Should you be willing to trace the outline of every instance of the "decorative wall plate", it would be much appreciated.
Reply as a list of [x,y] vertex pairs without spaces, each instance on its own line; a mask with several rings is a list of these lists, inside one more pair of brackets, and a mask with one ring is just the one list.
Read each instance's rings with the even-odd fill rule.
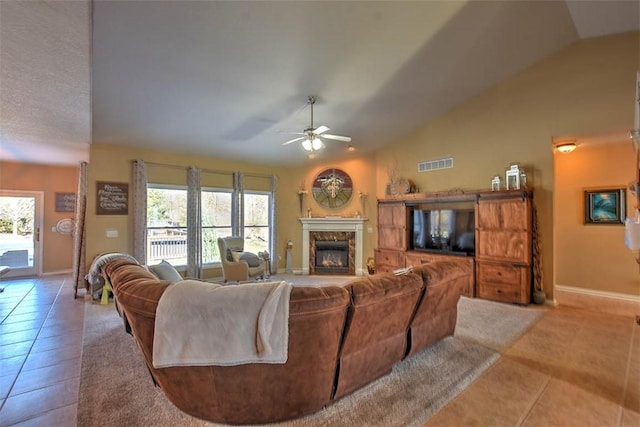
[[318,174],[313,183],[312,192],[314,198],[319,205],[323,207],[332,209],[344,206],[351,198],[353,191],[353,185],[350,176],[345,172],[339,169],[326,169]]
[[75,230],[75,222],[73,219],[65,218],[66,219],[62,219],[57,222],[55,228],[58,233],[63,234],[72,234]]

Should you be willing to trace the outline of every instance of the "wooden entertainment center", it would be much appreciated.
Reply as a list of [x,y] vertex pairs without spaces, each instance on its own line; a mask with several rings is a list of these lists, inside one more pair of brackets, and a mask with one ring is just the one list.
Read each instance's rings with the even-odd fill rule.
[[[470,264],[475,272],[470,279],[466,296],[527,305],[531,302],[532,281],[532,192],[523,190],[432,193],[417,193],[378,200],[378,247],[375,251],[376,272],[384,272],[441,260]],[[452,249],[456,242],[447,242],[442,249],[417,249],[414,244],[414,211],[422,209],[451,209],[457,205],[473,210],[475,243],[470,251],[462,252]]]

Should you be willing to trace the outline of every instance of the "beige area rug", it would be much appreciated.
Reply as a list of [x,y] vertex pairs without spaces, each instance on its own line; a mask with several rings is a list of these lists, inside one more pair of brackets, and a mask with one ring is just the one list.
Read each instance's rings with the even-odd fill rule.
[[[309,416],[272,426],[403,426],[420,425],[445,405],[478,377],[500,357],[500,352],[532,326],[544,310],[537,308],[527,308],[475,299],[460,298],[458,324],[455,335],[396,365],[391,373],[333,404],[325,409]],[[159,388],[154,387],[147,369],[132,337],[125,333],[120,319],[113,305],[86,304],[85,325],[78,413],[78,426],[218,426],[222,425],[199,420],[183,413],[170,403]]]

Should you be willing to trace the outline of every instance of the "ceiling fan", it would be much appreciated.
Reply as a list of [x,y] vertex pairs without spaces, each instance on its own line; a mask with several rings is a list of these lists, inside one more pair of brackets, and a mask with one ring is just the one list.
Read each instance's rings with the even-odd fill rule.
[[329,134],[325,133],[331,129],[324,125],[314,128],[313,117],[313,109],[316,99],[314,96],[309,96],[307,102],[311,107],[311,123],[309,127],[303,130],[303,132],[292,132],[292,134],[299,135],[303,135],[285,142],[281,145],[288,145],[295,142],[302,141],[302,145],[305,150],[312,152],[322,149],[324,145],[322,138],[346,142],[350,142],[352,137]]

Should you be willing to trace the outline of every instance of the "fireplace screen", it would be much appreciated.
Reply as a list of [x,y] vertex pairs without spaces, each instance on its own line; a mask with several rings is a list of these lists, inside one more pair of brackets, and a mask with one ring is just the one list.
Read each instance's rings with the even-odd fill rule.
[[349,241],[315,241],[315,271],[319,273],[321,272],[330,273],[341,273],[349,271]]

